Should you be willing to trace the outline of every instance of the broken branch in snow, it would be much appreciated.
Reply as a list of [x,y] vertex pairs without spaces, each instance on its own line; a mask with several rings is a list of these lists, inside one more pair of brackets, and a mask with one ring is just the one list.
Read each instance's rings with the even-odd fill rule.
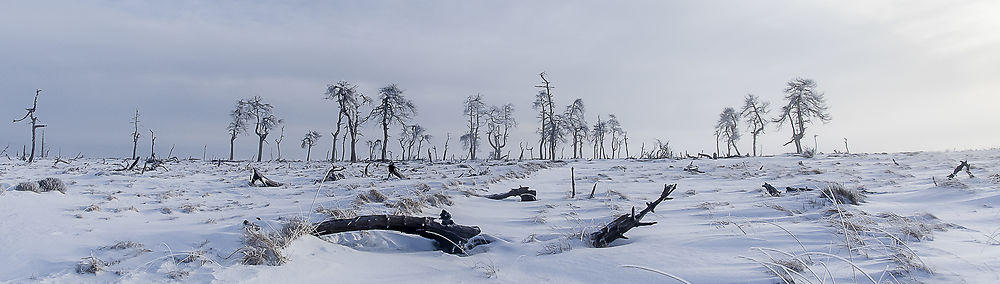
[[960,165],[956,167],[952,174],[948,175],[949,180],[950,179],[955,177],[957,173],[958,173],[964,168],[969,177],[972,178],[974,177],[970,170],[970,166],[967,161],[961,161]]
[[704,173],[704,172],[699,170],[698,166],[693,165],[693,162],[692,162],[682,170],[695,174],[698,173]]
[[673,198],[667,197],[677,188],[677,184],[665,185],[663,191],[658,199],[652,202],[647,202],[647,207],[636,214],[633,206],[632,213],[620,216],[597,232],[590,234],[592,247],[601,248],[606,247],[615,240],[620,238],[627,239],[624,235],[628,230],[636,227],[652,225],[657,222],[641,222],[641,220],[648,212],[654,212],[655,207],[664,200],[669,200]]
[[250,185],[256,185],[257,180],[261,182],[260,187],[279,187],[283,185],[282,183],[274,181],[266,177],[259,173],[259,171],[255,168],[253,168],[253,174],[250,181]]
[[395,163],[390,162],[388,166],[388,170],[390,175],[387,179],[393,177],[391,176],[395,176],[400,179],[408,179],[403,175],[401,174],[399,170],[394,164]]
[[344,175],[337,172],[346,170],[346,167],[341,167],[339,168],[335,166],[333,166],[327,173],[323,180],[328,181],[336,181],[342,179],[344,179]]
[[505,199],[509,197],[516,196],[520,196],[522,201],[537,201],[536,196],[537,192],[534,190],[530,190],[529,187],[522,186],[511,190],[505,193],[500,194],[496,194],[484,196],[486,198],[497,200]]
[[321,222],[316,225],[313,235],[320,236],[344,232],[368,230],[387,230],[416,235],[437,241],[439,249],[448,253],[457,254],[466,252],[463,246],[469,243],[469,239],[481,233],[480,227],[474,226],[456,225],[447,211],[441,210],[441,222],[435,221],[433,217],[419,217],[396,215],[369,215],[343,219],[334,219]]
[[768,194],[774,197],[780,197],[780,191],[779,191],[774,187],[768,183],[764,183],[761,187],[765,188]]

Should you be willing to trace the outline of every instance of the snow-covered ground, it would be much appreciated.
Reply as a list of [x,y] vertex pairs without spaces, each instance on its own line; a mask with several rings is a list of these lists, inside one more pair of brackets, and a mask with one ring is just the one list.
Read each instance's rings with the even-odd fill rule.
[[[42,160],[30,165],[15,161],[0,160],[0,280],[2,282],[210,282],[299,283],[305,282],[402,283],[672,283],[673,278],[629,265],[662,271],[693,283],[782,283],[778,275],[806,283],[913,283],[993,283],[1000,280],[1000,150],[985,151],[843,155],[820,155],[811,159],[789,156],[712,160],[579,160],[560,162],[534,161],[479,161],[397,164],[410,179],[387,179],[385,166],[370,165],[371,177],[362,177],[367,164],[338,163],[347,179],[317,183],[331,165],[325,162],[215,163],[200,161],[171,162],[154,172],[119,172],[121,160],[81,159],[68,164]],[[479,226],[494,242],[473,248],[466,257],[436,251],[432,240],[388,231],[352,232],[323,237],[302,236],[282,251],[288,261],[281,266],[241,265],[245,219],[272,233],[294,217],[316,222],[335,216],[401,214],[436,217],[442,208],[448,210],[457,224]],[[643,207],[658,196],[665,184],[678,184],[678,189],[643,220],[659,223],[634,229],[605,249],[589,247],[588,235],[618,216]],[[834,204],[818,191],[833,183],[866,194],[860,205]],[[13,191],[14,184],[48,177],[63,179],[67,193]],[[538,201],[492,200],[478,196],[503,191],[526,185],[538,191]],[[277,188],[249,187],[250,166],[285,185]],[[961,160],[969,160],[974,178],[962,173],[952,180],[946,177]],[[766,182],[782,190],[779,198],[767,194],[760,186]],[[574,168],[577,196],[570,198],[570,168]],[[97,273],[78,272],[81,263],[98,265]],[[786,192],[785,187],[817,189],[812,191]],[[683,170],[695,165],[701,173]],[[594,198],[588,198],[596,183]]]

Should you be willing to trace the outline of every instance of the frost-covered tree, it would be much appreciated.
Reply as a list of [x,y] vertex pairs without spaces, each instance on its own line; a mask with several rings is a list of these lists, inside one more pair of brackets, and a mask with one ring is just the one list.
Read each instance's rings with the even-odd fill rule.
[[32,163],[35,155],[36,139],[36,130],[47,126],[43,124],[39,124],[39,120],[35,115],[37,108],[38,95],[39,97],[41,90],[36,88],[36,93],[34,97],[33,106],[30,108],[26,108],[27,113],[22,118],[13,120],[13,124],[30,118],[31,130],[32,142],[30,155],[28,158],[28,163]]
[[378,101],[378,105],[374,107],[368,117],[376,119],[380,125],[383,131],[382,147],[381,152],[381,160],[386,161],[388,134],[389,126],[394,123],[399,124],[405,127],[406,123],[416,114],[416,108],[413,102],[403,96],[404,90],[400,89],[395,83],[390,85],[380,88]]
[[589,128],[585,116],[585,107],[582,99],[578,98],[571,104],[567,107],[563,115],[565,122],[564,124],[571,136],[573,152],[573,158],[583,158],[583,151],[584,143],[588,138]]
[[259,163],[262,159],[262,151],[265,140],[274,127],[283,122],[284,121],[273,114],[273,105],[264,102],[260,96],[254,96],[253,98],[246,100],[242,100],[239,102],[240,106],[246,110],[248,117],[248,121],[251,121],[255,123],[254,130],[259,139],[258,147],[257,160]]
[[612,153],[611,158],[613,159],[621,155],[617,153],[623,148],[624,139],[626,132],[622,127],[620,122],[614,114],[609,114],[609,118],[607,122],[608,131],[611,135],[611,139],[610,144]]
[[762,118],[770,111],[769,108],[770,103],[765,101],[765,102],[760,101],[758,97],[752,94],[748,94],[745,99],[745,103],[741,111],[741,115],[747,124],[748,129],[752,135],[753,143],[753,155],[757,157],[757,139],[759,135],[764,133],[765,127],[768,121]]
[[476,159],[476,154],[478,150],[480,142],[480,129],[483,123],[483,117],[488,115],[488,110],[480,94],[468,96],[464,103],[464,109],[463,114],[467,116],[468,128],[468,132],[459,137],[463,144],[463,145],[469,152],[469,159]]
[[319,140],[323,136],[319,132],[315,131],[308,131],[305,135],[301,142],[301,148],[307,149],[307,161],[311,160],[310,159],[311,149]]
[[247,111],[244,107],[245,105],[238,102],[235,107],[236,108],[229,113],[231,120],[227,128],[230,138],[230,151],[229,160],[234,160],[234,149],[235,141],[240,134],[246,133],[247,129],[247,125],[249,117]]
[[426,129],[419,125],[416,124],[403,127],[399,139],[402,150],[402,155],[400,159],[402,160],[419,158],[419,147],[415,153],[413,147],[426,136]]
[[[359,132],[359,126],[364,123],[365,118],[360,116],[360,107],[370,102],[369,98],[357,91],[357,87],[346,81],[341,81],[336,84],[328,85],[325,94],[327,99],[335,101],[338,107],[338,118],[335,132],[332,132],[332,142],[331,161],[336,161],[337,145],[337,137],[339,137],[344,118],[347,120],[346,129],[348,133],[345,135],[350,135],[350,142],[351,162],[357,162],[356,148]],[[346,145],[341,146],[346,148]]]
[[781,108],[781,116],[773,121],[780,127],[787,121],[791,126],[793,133],[791,140],[783,145],[786,146],[791,143],[795,143],[797,153],[802,153],[801,140],[804,136],[807,125],[811,123],[814,117],[825,123],[832,119],[828,111],[823,92],[816,91],[817,85],[812,79],[796,78],[788,82],[784,91],[787,104]]
[[736,155],[741,155],[737,147],[736,142],[741,138],[738,129],[738,122],[740,118],[733,107],[726,107],[720,115],[719,119],[715,127],[717,139],[721,139],[726,142],[727,148],[727,156],[731,156],[734,148],[736,152]]
[[591,131],[591,139],[594,143],[593,156],[594,159],[607,158],[604,147],[605,139],[605,135],[609,133],[610,131],[607,121],[602,120],[600,116],[598,116],[598,121],[592,126]]
[[492,158],[498,160],[502,159],[502,149],[506,146],[509,135],[510,128],[516,127],[516,121],[513,116],[514,106],[511,104],[507,104],[502,106],[492,106],[488,113],[487,132],[487,139],[489,144],[493,149],[492,154]]

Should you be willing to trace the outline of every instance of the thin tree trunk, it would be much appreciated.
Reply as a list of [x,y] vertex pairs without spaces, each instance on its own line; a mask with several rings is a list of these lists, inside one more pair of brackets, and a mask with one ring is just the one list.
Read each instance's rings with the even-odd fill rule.
[[263,144],[266,138],[266,136],[264,135],[259,135],[259,140],[257,158],[257,162],[261,162],[262,160],[262,150]]
[[236,137],[234,134],[232,137],[231,135],[230,152],[229,159],[230,161],[234,160],[234,142],[236,138]]

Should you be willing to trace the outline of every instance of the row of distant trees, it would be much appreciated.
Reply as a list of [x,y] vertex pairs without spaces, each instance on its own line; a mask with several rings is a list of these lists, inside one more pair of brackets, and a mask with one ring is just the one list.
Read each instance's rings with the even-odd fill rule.
[[[399,160],[421,159],[424,144],[428,144],[426,155],[428,160],[447,157],[451,133],[446,134],[443,155],[438,155],[437,147],[430,142],[433,137],[425,127],[411,122],[418,111],[416,105],[404,95],[404,90],[393,83],[379,88],[377,97],[370,97],[359,91],[357,86],[347,81],[342,81],[326,86],[324,98],[333,102],[337,108],[338,118],[330,133],[332,142],[330,161],[338,161],[338,150],[342,160],[358,162],[358,144],[364,124],[373,124],[381,130],[381,139],[367,140],[368,160],[387,160],[394,157],[388,154],[390,128],[398,127]],[[558,107],[553,92],[554,87],[544,72],[539,74],[541,81],[533,105],[538,121],[538,158],[554,160],[567,155],[555,152],[561,145],[570,146],[572,158],[584,158],[584,149],[590,142],[592,158],[599,159],[630,157],[628,147],[628,134],[615,114],[597,115],[595,124],[588,123],[584,101],[578,98],[565,107]],[[770,103],[752,94],[747,95],[739,112],[730,106],[723,110],[715,127],[717,145],[716,154],[721,155],[720,141],[726,143],[727,155],[741,155],[737,144],[741,136],[740,123],[745,121],[747,131],[753,136],[752,155],[757,155],[757,140],[769,123],[789,124],[792,130],[791,140],[784,145],[795,143],[797,153],[803,153],[801,142],[807,127],[816,119],[825,122],[831,120],[823,93],[816,90],[816,83],[810,79],[796,78],[788,82],[784,90],[786,103],[777,117],[768,118]],[[511,132],[518,124],[514,117],[514,107],[511,103],[489,106],[482,95],[476,94],[465,98],[463,112],[468,126],[459,138],[470,159],[476,159],[484,137],[489,147],[489,159],[511,159],[510,151],[506,151]],[[257,137],[257,161],[262,161],[263,147],[271,133],[285,122],[276,115],[272,105],[259,96],[238,100],[229,114],[230,120],[227,129],[230,139],[229,160],[235,159],[235,144],[238,137],[252,133]],[[674,155],[668,142],[657,140],[647,153],[645,143],[639,153],[640,158],[668,158]],[[28,161],[34,161],[35,129],[46,127],[36,117],[38,90],[32,107],[27,109],[25,116],[14,122],[29,121],[32,128],[32,148]],[[311,151],[323,136],[319,131],[310,130],[302,137],[300,146],[306,150],[306,160],[311,159]],[[137,144],[142,134],[139,130],[139,113],[137,109],[132,121],[133,159],[136,158]],[[535,158],[535,147],[522,142],[518,159],[524,159],[525,149],[529,152],[528,158]],[[285,139],[283,126],[275,143],[280,161],[281,157],[280,143]],[[155,146],[155,133],[150,129],[151,149]]]
[[746,130],[752,135],[752,154],[756,157],[758,147],[757,142],[758,136],[764,133],[766,126],[770,123],[778,123],[778,127],[788,123],[792,130],[791,139],[783,145],[794,143],[796,147],[796,153],[803,153],[803,148],[801,142],[807,128],[816,119],[825,123],[832,119],[823,93],[817,90],[817,84],[813,79],[795,78],[787,82],[784,92],[785,105],[781,109],[779,115],[773,118],[767,118],[769,111],[770,103],[766,101],[761,101],[758,96],[751,94],[746,95],[743,106],[738,113],[733,107],[725,107],[720,115],[715,127],[716,147],[716,153],[721,155],[720,142],[725,142],[728,156],[732,156],[733,152],[737,155],[741,155],[737,143],[742,136],[738,124],[742,121],[747,124]]

